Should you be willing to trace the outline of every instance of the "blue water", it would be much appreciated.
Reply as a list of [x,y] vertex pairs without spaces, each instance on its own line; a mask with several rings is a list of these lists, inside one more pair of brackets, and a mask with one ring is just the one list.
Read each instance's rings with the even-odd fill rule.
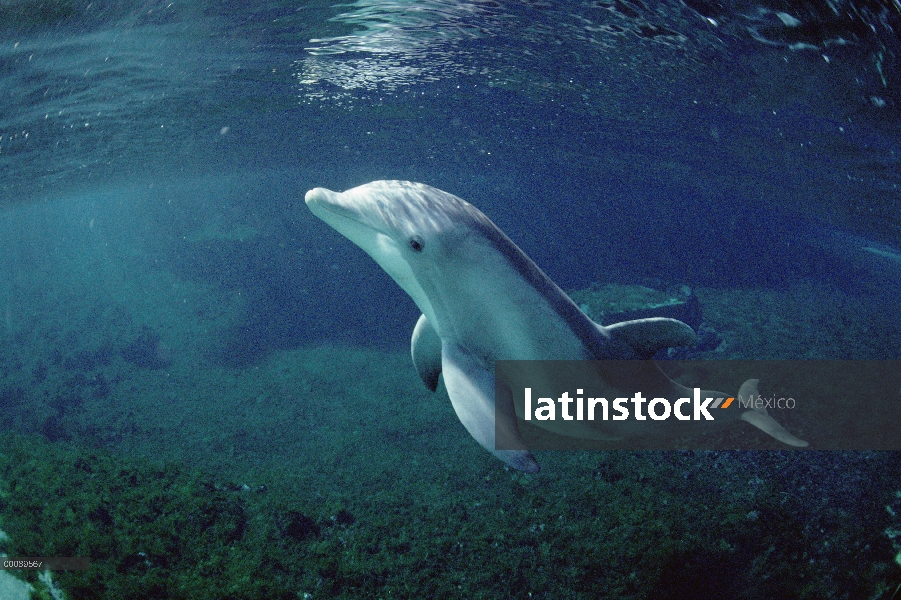
[[[402,290],[363,253],[310,214],[302,198],[313,186],[341,190],[378,179],[414,179],[456,194],[480,208],[567,292],[609,282],[691,287],[720,298],[746,298],[747,322],[768,322],[779,341],[766,353],[757,346],[735,351],[743,358],[901,358],[897,317],[901,295],[901,108],[897,3],[731,3],[378,1],[236,3],[25,1],[0,4],[0,391],[6,390],[7,430],[138,456],[209,460],[208,470],[228,468],[227,442],[215,442],[203,417],[202,403],[246,401],[207,386],[223,377],[259,377],[260,398],[295,398],[300,391],[275,392],[300,377],[272,366],[310,348],[333,347],[395,356],[406,351],[419,312]],[[178,399],[203,399],[189,416],[155,421],[154,402],[180,415]],[[889,565],[866,589],[900,582],[896,568]],[[63,410],[53,401],[75,386],[83,401]],[[850,453],[845,458],[862,478],[874,464]],[[551,578],[543,592],[559,597],[570,587]],[[478,479],[503,467],[484,459]],[[372,423],[344,423],[335,430],[366,430]],[[346,480],[335,488],[352,497],[359,493]],[[579,481],[579,469],[571,465],[559,476]],[[473,445],[461,428],[451,440]],[[109,434],[134,417],[131,430]],[[274,456],[284,442],[269,436]]]

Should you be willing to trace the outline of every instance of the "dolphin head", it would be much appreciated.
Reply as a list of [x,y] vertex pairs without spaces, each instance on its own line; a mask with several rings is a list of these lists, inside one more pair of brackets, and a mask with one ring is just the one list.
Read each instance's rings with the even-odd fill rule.
[[404,289],[433,324],[440,327],[435,308],[436,295],[430,283],[440,280],[442,269],[452,262],[456,271],[465,271],[465,261],[460,262],[461,251],[467,244],[478,243],[481,236],[473,235],[474,230],[496,231],[495,227],[481,212],[460,198],[424,184],[402,181],[376,181],[340,193],[318,187],[306,193],[305,201],[311,212],[366,252]]

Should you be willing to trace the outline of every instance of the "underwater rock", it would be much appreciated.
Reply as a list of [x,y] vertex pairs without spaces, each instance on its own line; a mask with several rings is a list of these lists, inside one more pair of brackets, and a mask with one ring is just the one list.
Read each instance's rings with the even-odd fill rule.
[[0,389],[0,412],[9,412],[20,407],[20,405],[24,404],[26,399],[26,393],[20,386],[6,386]]
[[687,285],[662,291],[641,285],[629,284],[593,284],[587,289],[575,291],[569,294],[573,301],[591,318],[597,322],[606,325],[623,321],[653,317],[667,317],[682,321],[697,331],[702,321],[700,304],[694,292]]
[[101,366],[107,366],[111,363],[114,352],[111,345],[104,345],[97,349],[81,351],[75,355],[65,357],[63,361],[63,366],[66,370],[86,372],[91,371]]
[[287,512],[281,525],[281,534],[296,541],[302,541],[306,539],[319,536],[320,530],[318,524],[311,518],[301,513],[300,511],[293,510]]
[[601,462],[592,472],[593,478],[596,480],[601,480],[611,484],[621,480],[625,476],[613,465],[606,462]]
[[654,358],[658,360],[695,360],[699,358],[706,352],[713,351],[720,347],[723,341],[723,337],[717,332],[705,323],[696,329],[697,341],[692,347],[686,347],[668,348],[657,353]]
[[71,437],[62,421],[61,417],[57,416],[51,416],[45,420],[40,429],[40,433],[50,442],[63,441],[67,441],[71,439]]
[[98,374],[93,383],[95,389],[93,394],[95,398],[104,398],[108,396],[110,392],[110,386],[102,374]]
[[168,367],[172,361],[169,349],[161,340],[160,335],[145,325],[136,340],[122,349],[121,353],[124,359],[139,368],[158,369]]
[[348,511],[342,508],[332,519],[334,522],[340,525],[350,525],[356,522],[356,518]]
[[105,531],[109,530],[115,525],[115,520],[106,506],[101,505],[88,513],[88,517],[93,524]]
[[597,322],[606,325],[624,321],[653,317],[665,317],[677,319],[689,325],[697,333],[697,343],[690,347],[669,348],[656,353],[655,359],[689,360],[698,358],[704,352],[716,350],[723,341],[723,337],[704,322],[699,300],[692,289],[687,286],[667,286],[657,281],[655,287],[635,284],[592,284],[589,288],[572,292],[570,296],[588,316]]
[[83,404],[83,398],[78,394],[74,392],[68,392],[55,396],[49,401],[49,405],[56,410],[59,416],[63,416],[72,409],[80,409]]
[[46,380],[48,372],[48,366],[40,359],[38,359],[32,371],[32,376],[34,383],[39,384]]
[[698,342],[693,349],[697,352],[711,351],[717,349],[724,339],[715,331],[711,328],[703,326],[698,329]]

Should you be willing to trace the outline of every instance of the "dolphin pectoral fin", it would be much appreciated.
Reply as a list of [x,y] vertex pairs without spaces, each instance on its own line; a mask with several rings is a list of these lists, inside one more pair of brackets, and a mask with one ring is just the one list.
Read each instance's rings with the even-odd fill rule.
[[[754,408],[752,407],[741,414],[740,419],[749,423],[776,439],[788,445],[799,447],[805,447],[809,445],[808,442],[801,440],[790,433],[780,424],[768,414],[765,408]],[[739,394],[739,398],[753,398],[759,396],[757,385],[759,380],[755,379],[749,379],[740,387]]]
[[437,389],[441,367],[442,358],[441,339],[423,313],[418,320],[414,329],[411,340],[411,352],[413,361],[418,373],[428,389],[433,392]]
[[[478,443],[508,465],[523,472],[534,473],[539,471],[540,467],[520,437],[512,404],[512,395],[506,394],[497,406],[502,410],[496,410],[494,375],[465,350],[456,344],[444,343],[442,347],[442,367],[445,384],[453,407],[460,421]],[[498,445],[505,448],[519,448],[501,450],[497,449]],[[500,444],[496,444],[496,436],[499,437]]]
[[684,323],[675,319],[659,317],[654,317],[621,322],[606,326],[606,330],[613,338],[626,344],[635,350],[642,358],[650,358],[658,351],[662,349],[677,346],[690,346],[696,343],[697,338],[693,329]]

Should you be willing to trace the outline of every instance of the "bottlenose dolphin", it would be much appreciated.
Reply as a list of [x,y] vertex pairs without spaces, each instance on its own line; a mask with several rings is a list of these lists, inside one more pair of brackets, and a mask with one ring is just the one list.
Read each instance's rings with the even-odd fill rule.
[[[522,444],[513,407],[500,398],[496,411],[494,367],[495,360],[581,360],[648,359],[660,348],[693,344],[696,333],[687,325],[674,319],[649,318],[603,326],[591,320],[539,267],[478,209],[454,195],[423,184],[403,181],[376,181],[339,193],[319,187],[309,191],[304,198],[311,212],[365,251],[410,295],[422,313],[412,334],[411,351],[414,364],[426,387],[435,392],[441,373],[456,415],[477,442],[507,464],[526,473],[540,470],[531,452]],[[732,420],[744,419],[782,442],[795,446],[806,446],[762,410],[726,410]],[[689,396],[691,391],[667,378],[651,360],[634,360],[636,374],[648,381],[649,374],[658,393],[675,398]],[[756,394],[756,380],[748,380],[740,391],[747,395]],[[721,392],[702,392],[723,398]]]

